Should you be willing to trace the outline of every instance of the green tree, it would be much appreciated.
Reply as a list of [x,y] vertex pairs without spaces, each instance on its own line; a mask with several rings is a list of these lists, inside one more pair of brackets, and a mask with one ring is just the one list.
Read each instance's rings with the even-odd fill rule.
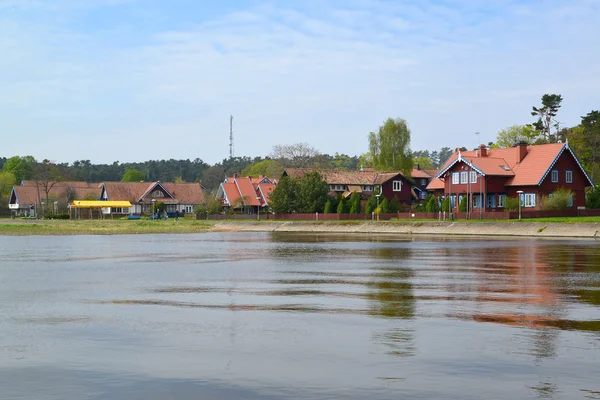
[[337,214],[342,214],[347,213],[347,202],[345,198],[343,197],[342,196],[338,202],[337,210]]
[[275,213],[280,214],[290,213],[295,211],[296,203],[296,192],[297,186],[295,181],[288,176],[283,176],[280,180],[270,196],[270,207]]
[[413,161],[415,168],[418,164],[420,170],[421,169],[434,169],[434,167],[432,159],[428,157],[415,157]]
[[560,94],[544,94],[541,99],[542,103],[542,107],[537,107],[533,106],[531,114],[533,116],[537,116],[538,120],[532,126],[544,137],[547,142],[556,142],[556,137],[551,132],[552,127],[558,127],[558,123],[554,119],[561,105],[563,99]]
[[271,178],[279,178],[283,172],[283,168],[279,162],[275,160],[270,159],[267,159],[251,164],[242,170],[240,176],[249,176],[254,177],[265,176]]
[[399,212],[400,208],[400,202],[396,194],[389,203],[389,213],[395,213]]
[[214,193],[210,192],[205,192],[205,203],[197,205],[194,209],[194,212],[201,215],[206,214],[220,214],[222,211],[222,205],[221,200],[217,199]]
[[450,210],[450,197],[448,196],[446,196],[442,202],[441,209],[441,211],[444,211],[449,212]]
[[405,120],[388,118],[378,130],[369,134],[369,151],[373,158],[373,164],[376,169],[383,170],[401,171],[405,176],[409,176],[413,166],[413,162],[410,147],[411,133]]
[[357,214],[361,212],[361,197],[359,193],[357,192],[353,192],[350,198],[350,213],[353,214]]
[[365,213],[367,214],[371,214],[376,210],[377,206],[377,200],[375,194],[373,194],[367,201],[365,208]]
[[505,210],[508,211],[514,211],[518,210],[519,206],[519,201],[520,203],[519,197],[511,197],[506,199]]
[[125,171],[121,180],[123,182],[137,182],[144,181],[145,177],[144,173],[134,168],[130,168]]
[[20,183],[23,180],[28,180],[33,178],[35,168],[37,161],[31,156],[26,156],[22,157],[18,156],[13,156],[8,159],[4,164],[2,170],[13,174],[15,178],[16,182]]
[[332,207],[331,200],[328,199],[325,205],[325,207],[323,213],[327,214],[332,212],[331,211]]
[[594,209],[600,209],[600,185],[598,185],[588,191],[586,198],[586,202],[585,204],[587,208]]
[[468,202],[468,200],[466,195],[464,195],[460,201],[459,206],[459,212],[466,212],[468,208],[467,200]]
[[567,136],[569,141],[569,145],[574,151],[593,181],[597,184],[600,184],[600,111],[594,110],[586,115],[581,117],[581,124],[569,130]]
[[296,211],[302,213],[307,213],[322,212],[328,199],[328,193],[329,189],[328,185],[320,174],[316,172],[312,173],[307,173],[296,182],[296,188],[297,192],[296,197]]
[[495,146],[491,147],[500,147],[504,148],[511,147],[515,144],[519,142],[523,141],[529,144],[534,144],[539,137],[539,132],[534,129],[531,125],[513,125],[509,127],[501,130],[497,134]]
[[4,171],[0,171],[0,196],[4,196],[5,197],[11,193],[12,189],[12,188],[16,183],[15,175],[13,173]]
[[384,198],[379,207],[380,213],[381,214],[385,214],[390,213],[389,204],[388,200],[384,196]]
[[436,212],[440,211],[439,206],[438,199],[434,196],[429,196],[429,200],[427,202],[426,207],[426,211],[429,212]]

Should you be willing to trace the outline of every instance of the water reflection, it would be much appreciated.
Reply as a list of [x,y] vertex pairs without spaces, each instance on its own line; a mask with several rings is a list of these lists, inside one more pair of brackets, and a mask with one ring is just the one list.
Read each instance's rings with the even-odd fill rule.
[[[10,254],[0,260],[0,335],[0,385],[11,398],[102,398],[88,393],[94,391],[112,398],[342,398],[346,399],[441,398],[598,398],[597,360],[600,353],[600,248],[596,242],[527,240],[425,239],[393,236],[285,234],[214,234],[186,236],[73,238],[67,242],[52,238],[0,238],[0,246]],[[563,379],[565,371],[578,379]]]

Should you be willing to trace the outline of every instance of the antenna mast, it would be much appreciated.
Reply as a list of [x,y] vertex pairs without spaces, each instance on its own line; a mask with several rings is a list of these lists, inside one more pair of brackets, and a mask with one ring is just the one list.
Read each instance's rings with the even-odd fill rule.
[[229,158],[232,159],[234,155],[233,150],[233,117],[234,116],[230,115],[230,127],[229,146]]

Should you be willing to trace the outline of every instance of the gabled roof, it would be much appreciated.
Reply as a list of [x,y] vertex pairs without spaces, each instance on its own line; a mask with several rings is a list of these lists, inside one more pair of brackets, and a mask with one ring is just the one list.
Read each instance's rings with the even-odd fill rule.
[[275,184],[264,183],[259,185],[258,186],[258,190],[260,193],[260,197],[261,197],[264,204],[268,206],[270,202],[270,197],[272,193],[276,186]]
[[[49,190],[49,196],[51,199],[64,200],[68,200],[68,189],[73,190],[75,197],[81,199],[91,198],[98,199],[101,191],[99,183],[73,182],[58,182]],[[39,187],[39,192],[35,181],[23,181],[21,185],[13,187],[10,200],[11,204],[38,204],[40,198],[44,198],[45,194],[42,186]]]
[[540,184],[544,179],[563,152],[568,151],[574,158],[591,185],[594,184],[567,143],[546,144],[527,146],[526,153],[523,159],[519,161],[519,147],[487,149],[487,155],[483,157],[477,157],[478,150],[457,152],[453,154],[439,171],[427,188],[433,190],[443,188],[443,181],[438,179],[458,162],[464,163],[485,176],[503,176],[508,177],[507,186],[535,186]]
[[176,202],[184,203],[199,204],[205,201],[204,195],[200,183],[181,183],[161,182],[157,181],[152,183],[144,182],[106,182],[102,183],[103,189],[103,196],[110,200],[116,200],[129,201],[132,203],[139,203],[153,191],[159,188],[171,199]]
[[257,206],[261,205],[257,197],[257,192],[252,182],[252,178],[246,177],[248,178],[236,178],[235,181],[237,184],[240,194],[243,199],[245,205],[250,206]]
[[399,175],[406,179],[400,172],[392,172],[365,170],[366,171],[344,170],[316,169],[307,168],[287,168],[284,173],[292,178],[297,179],[302,177],[307,173],[312,173],[316,172],[320,174],[327,183],[331,185],[377,185],[382,184],[398,176]]

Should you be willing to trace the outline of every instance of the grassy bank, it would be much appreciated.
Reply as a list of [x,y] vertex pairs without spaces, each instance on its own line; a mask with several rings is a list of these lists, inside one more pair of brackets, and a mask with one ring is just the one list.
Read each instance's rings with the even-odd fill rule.
[[162,221],[138,220],[82,220],[78,221],[64,220],[0,220],[0,235],[100,235],[133,234],[172,233],[190,233],[205,232],[211,228],[212,224],[209,222],[193,220],[187,220],[181,219],[177,221],[171,219]]

